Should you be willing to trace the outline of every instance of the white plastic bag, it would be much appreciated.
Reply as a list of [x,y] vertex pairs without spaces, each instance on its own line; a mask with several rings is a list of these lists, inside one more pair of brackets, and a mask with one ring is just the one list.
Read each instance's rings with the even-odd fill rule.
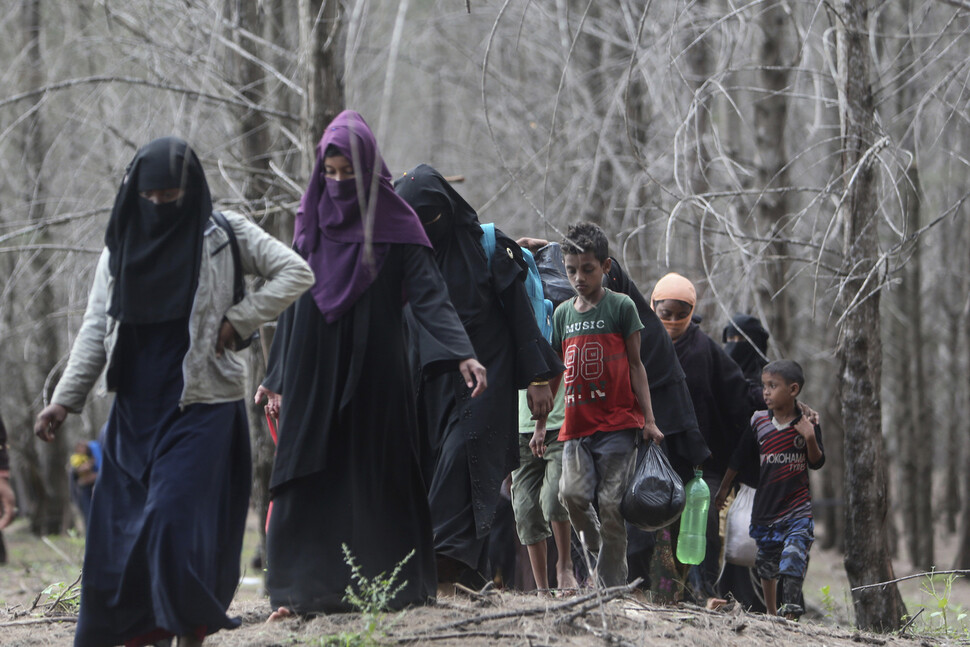
[[757,554],[757,545],[749,533],[755,493],[755,489],[741,483],[739,491],[727,512],[725,535],[725,561],[734,564],[750,568],[754,567]]

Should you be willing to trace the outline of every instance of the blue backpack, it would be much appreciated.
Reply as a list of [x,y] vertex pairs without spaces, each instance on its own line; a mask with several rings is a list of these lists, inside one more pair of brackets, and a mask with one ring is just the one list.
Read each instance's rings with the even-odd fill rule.
[[[544,297],[541,277],[532,254],[528,249],[522,248],[523,256],[528,266],[528,271],[525,280],[526,291],[533,308],[534,314],[540,331],[547,341],[551,341],[553,328],[552,322],[553,306],[552,301]],[[495,225],[491,223],[481,224],[483,231],[481,243],[486,255],[488,271],[491,271],[491,262],[496,244]]]

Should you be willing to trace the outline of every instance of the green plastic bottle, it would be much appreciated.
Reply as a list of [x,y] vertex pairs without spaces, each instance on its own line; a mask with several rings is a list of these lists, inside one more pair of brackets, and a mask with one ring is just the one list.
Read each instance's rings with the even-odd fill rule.
[[703,561],[706,551],[706,528],[710,498],[710,489],[704,480],[700,469],[695,469],[695,477],[688,482],[686,489],[686,504],[681,517],[679,535],[676,550],[677,560],[685,564],[699,564]]

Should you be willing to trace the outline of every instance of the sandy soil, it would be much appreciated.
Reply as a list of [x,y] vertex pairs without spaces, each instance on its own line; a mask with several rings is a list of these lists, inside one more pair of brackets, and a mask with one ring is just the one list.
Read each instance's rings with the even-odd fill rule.
[[[960,616],[970,603],[970,586],[964,578],[957,579],[948,590],[938,575],[935,595],[929,592],[926,577],[901,584],[910,614],[926,609],[904,637],[858,633],[851,625],[851,599],[839,554],[814,550],[804,591],[810,612],[798,623],[749,614],[737,609],[713,612],[691,606],[655,606],[629,595],[605,602],[594,598],[544,599],[531,594],[495,593],[476,600],[466,596],[442,598],[437,605],[384,616],[374,637],[382,644],[422,644],[474,646],[500,644],[537,646],[542,645],[716,645],[723,647],[757,644],[787,646],[909,645],[968,644],[970,623]],[[71,645],[74,626],[70,584],[78,577],[84,540],[68,536],[39,539],[30,535],[22,519],[4,532],[10,563],[0,567],[0,645],[6,647]],[[268,625],[264,622],[270,610],[267,601],[261,594],[258,574],[247,569],[230,612],[243,620],[242,628],[207,638],[206,645],[272,646],[346,644],[346,638],[366,633],[365,621],[357,614],[335,615],[309,620],[290,619]],[[952,547],[947,538],[940,537],[941,563],[947,563]],[[52,609],[52,602],[66,589],[67,608]],[[253,531],[247,539],[246,564],[256,538]],[[909,574],[908,564],[897,563],[897,576]],[[946,630],[943,625],[943,609],[946,613]]]

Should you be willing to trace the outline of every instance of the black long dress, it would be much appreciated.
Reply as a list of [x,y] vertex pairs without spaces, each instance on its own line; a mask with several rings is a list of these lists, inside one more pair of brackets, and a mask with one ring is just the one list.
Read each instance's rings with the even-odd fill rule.
[[[443,252],[436,247],[436,259],[443,272],[452,299],[480,362],[488,369],[488,390],[473,400],[458,372],[438,374],[424,369],[420,378],[418,403],[420,427],[425,433],[422,459],[429,495],[436,553],[461,563],[472,572],[440,574],[445,580],[454,577],[479,585],[473,571],[487,576],[487,543],[503,481],[518,465],[518,392],[532,381],[552,378],[565,368],[539,330],[521,278],[526,270],[516,261],[521,252],[513,241],[496,229],[496,247],[489,266],[480,243],[465,230],[457,230],[453,243]],[[430,359],[425,352],[428,331],[409,314],[413,364],[420,367]]]
[[239,562],[251,483],[250,448],[243,400],[217,404],[195,404],[179,409],[179,401],[183,386],[182,361],[190,343],[187,319],[157,324],[121,325],[117,351],[117,393],[104,436],[103,461],[93,493],[84,560],[85,567],[75,645],[96,647],[126,643],[145,645],[167,636],[210,633],[240,625],[225,615],[239,581]]
[[267,587],[273,607],[284,606],[302,615],[348,610],[343,595],[352,578],[341,547],[346,545],[366,577],[389,571],[414,550],[399,578],[408,584],[390,605],[397,608],[428,601],[436,595],[436,575],[427,495],[419,466],[414,395],[405,345],[402,298],[405,294],[413,314],[433,336],[425,340],[424,355],[437,358],[438,370],[450,369],[475,354],[447,297],[446,289],[428,248],[412,245],[392,245],[377,277],[346,315],[328,324],[308,291],[281,315],[264,386],[282,395],[279,440],[271,484],[273,507],[267,534]]

